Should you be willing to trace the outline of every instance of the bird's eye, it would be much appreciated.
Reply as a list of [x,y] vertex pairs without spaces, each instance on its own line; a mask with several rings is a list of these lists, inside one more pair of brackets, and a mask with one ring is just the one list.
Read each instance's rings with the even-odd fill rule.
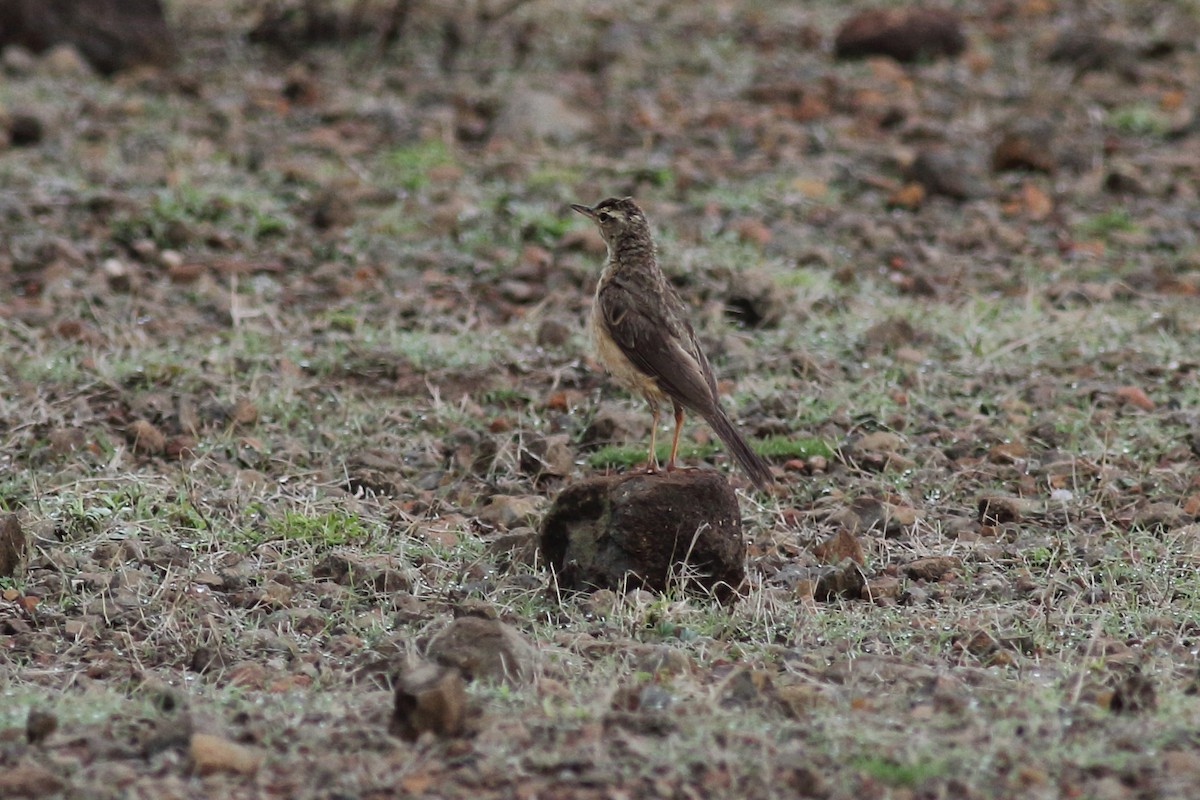
[[607,222],[612,219],[612,215],[607,212],[600,212],[596,215],[601,222]]

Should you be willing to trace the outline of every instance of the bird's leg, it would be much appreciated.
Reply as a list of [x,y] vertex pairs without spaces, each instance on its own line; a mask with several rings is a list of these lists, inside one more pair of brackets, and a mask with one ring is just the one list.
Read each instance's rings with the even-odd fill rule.
[[651,400],[652,422],[650,437],[648,464],[648,471],[653,473],[658,471],[658,464],[656,454],[656,434],[660,419],[660,407],[657,401]]
[[670,455],[665,469],[669,473],[676,468],[675,464],[680,435],[682,427],[684,415],[684,409],[678,402],[674,402],[674,415],[675,425]]

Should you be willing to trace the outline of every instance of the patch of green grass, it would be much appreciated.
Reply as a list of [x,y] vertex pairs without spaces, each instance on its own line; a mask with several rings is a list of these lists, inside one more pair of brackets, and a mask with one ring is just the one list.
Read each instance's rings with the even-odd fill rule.
[[429,170],[435,167],[456,163],[453,155],[442,139],[430,138],[417,143],[397,148],[386,155],[386,164],[392,171],[392,180],[407,191],[415,191],[424,187],[427,182]]
[[1143,136],[1160,136],[1166,133],[1170,127],[1170,120],[1164,113],[1152,106],[1140,104],[1115,108],[1109,114],[1106,121],[1108,126],[1122,133]]
[[[816,455],[833,456],[833,449],[822,440],[806,437],[773,436],[763,439],[753,439],[748,442],[754,451],[767,458],[805,458]],[[648,452],[647,446],[642,444],[615,444],[602,447],[589,456],[588,465],[594,468],[628,468],[645,463]],[[682,461],[702,460],[722,451],[722,446],[715,441],[705,444],[680,443],[677,459]],[[664,463],[670,454],[670,441],[658,441],[654,450],[660,463]]]
[[806,458],[819,455],[829,458],[834,455],[834,449],[830,445],[822,440],[810,437],[792,437],[779,435],[750,441],[752,449],[760,455],[766,458]]
[[913,788],[927,780],[945,774],[946,768],[944,764],[926,760],[922,760],[911,763],[901,763],[891,759],[873,755],[864,755],[852,760],[854,766],[876,779],[890,786]]
[[1076,226],[1078,231],[1086,235],[1097,236],[1106,236],[1113,233],[1134,231],[1137,227],[1128,211],[1122,208],[1115,208],[1110,210],[1097,214],[1083,221]]
[[[605,446],[590,455],[588,459],[589,466],[596,468],[628,468],[643,464],[647,461],[648,449],[646,444],[616,444]],[[704,445],[681,443],[676,457],[680,460],[686,460],[707,458],[720,450],[720,446],[715,443]],[[655,453],[660,464],[665,463],[670,454],[670,441],[656,442]]]
[[280,516],[273,518],[268,525],[272,533],[287,539],[297,540],[325,546],[343,545],[353,541],[361,541],[369,538],[369,529],[358,514],[333,511],[312,515],[296,511],[287,510]]

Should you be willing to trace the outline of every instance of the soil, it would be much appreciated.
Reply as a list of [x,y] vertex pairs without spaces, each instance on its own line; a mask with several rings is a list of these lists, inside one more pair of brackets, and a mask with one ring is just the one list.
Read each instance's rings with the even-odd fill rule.
[[[1200,466],[1199,15],[1193,4],[1020,0],[967,4],[933,15],[938,43],[904,40],[905,63],[834,43],[860,2],[345,4],[310,26],[302,4],[168,3],[178,62],[99,75],[68,46],[38,54],[7,48],[0,69],[0,477],[6,551],[0,587],[0,797],[446,797],[1185,798],[1200,795]],[[736,603],[681,591],[564,591],[534,548],[541,518],[564,487],[645,461],[649,410],[617,389],[590,357],[583,324],[605,247],[569,205],[629,194],[647,211],[663,265],[688,302],[732,418],[773,466],[775,487],[755,492],[699,420],[685,427],[681,461],[725,472],[739,491],[747,572]]]

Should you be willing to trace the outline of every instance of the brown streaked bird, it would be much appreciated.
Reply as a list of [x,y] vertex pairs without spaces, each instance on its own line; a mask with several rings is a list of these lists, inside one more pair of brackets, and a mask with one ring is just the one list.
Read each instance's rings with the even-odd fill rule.
[[658,266],[655,246],[644,213],[631,198],[608,198],[591,207],[573,203],[570,208],[590,218],[598,227],[608,248],[608,257],[598,283],[589,325],[599,359],[618,382],[647,399],[653,415],[649,463],[656,468],[655,439],[662,401],[669,400],[673,404],[675,428],[666,471],[674,469],[685,408],[705,419],[759,489],[773,480],[768,464],[755,453],[734,427],[720,403],[715,378],[686,315],[685,305]]

